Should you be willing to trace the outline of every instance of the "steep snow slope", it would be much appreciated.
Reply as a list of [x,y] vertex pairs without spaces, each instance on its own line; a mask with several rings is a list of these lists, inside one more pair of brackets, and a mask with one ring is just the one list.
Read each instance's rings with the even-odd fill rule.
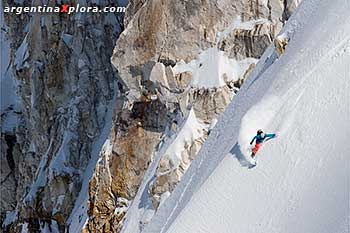
[[[347,78],[350,72],[350,16],[347,11],[350,7],[348,0],[324,1],[305,0],[285,28],[292,37],[285,53],[277,60],[272,47],[265,53],[254,72],[246,82],[219,122],[179,185],[170,197],[161,207],[144,232],[272,232],[306,232],[310,233],[349,232],[349,153],[350,147],[348,140],[350,133],[350,82]],[[265,143],[258,155],[258,166],[251,170],[247,170],[245,161],[248,142],[258,128],[264,128],[267,132],[278,132],[278,138]]]

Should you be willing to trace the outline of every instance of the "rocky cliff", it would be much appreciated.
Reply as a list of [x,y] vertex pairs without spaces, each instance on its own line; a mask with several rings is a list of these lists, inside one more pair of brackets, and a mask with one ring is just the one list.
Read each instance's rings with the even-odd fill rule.
[[[14,130],[2,130],[1,141],[2,145],[1,192],[7,196],[2,197],[1,210],[3,230],[9,232],[43,232],[48,229],[52,232],[64,232],[75,203],[83,185],[84,178],[91,173],[90,162],[95,163],[102,143],[98,141],[102,136],[103,129],[111,123],[107,121],[109,108],[115,107],[110,104],[116,93],[116,71],[109,62],[115,42],[123,28],[121,15],[107,14],[80,14],[70,15],[62,13],[27,13],[19,14],[3,13],[6,25],[3,32],[10,42],[9,60],[12,78],[17,82],[16,93],[19,99],[20,109],[17,125]],[[40,1],[3,1],[4,6],[36,6],[44,4]],[[78,1],[84,6],[92,3],[89,1]],[[99,1],[99,4],[109,4],[109,1]],[[46,4],[55,5],[54,0]],[[10,113],[6,111],[4,118]]]
[[[123,14],[25,14],[17,15],[5,14],[4,34],[10,42],[10,78],[16,81],[16,94],[19,104],[1,111],[2,117],[16,116],[15,126],[6,131],[2,123],[1,149],[1,188],[7,195],[1,198],[2,225],[5,232],[20,232],[25,229],[31,232],[138,232],[149,222],[153,215],[174,189],[198,152],[216,122],[236,93],[266,48],[274,39],[285,21],[297,5],[299,1],[202,0],[180,1],[152,0],[133,0],[129,2],[123,25]],[[35,1],[5,1],[3,6],[41,4]],[[85,5],[93,4],[106,5],[116,1],[94,1],[82,0],[76,2]],[[208,70],[215,70],[216,77],[207,77]]]

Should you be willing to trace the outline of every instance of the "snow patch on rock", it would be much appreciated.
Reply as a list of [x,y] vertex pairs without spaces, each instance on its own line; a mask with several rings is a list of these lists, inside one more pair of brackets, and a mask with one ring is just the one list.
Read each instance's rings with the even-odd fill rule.
[[241,17],[236,17],[238,18],[235,18],[229,26],[229,27],[224,30],[225,31],[219,32],[217,34],[217,44],[221,42],[223,40],[232,32],[237,29],[238,30],[252,30],[257,25],[265,24],[268,23],[268,20],[263,18],[261,19],[252,20],[244,22],[242,21]]
[[19,48],[17,50],[15,54],[15,60],[14,64],[15,64],[17,70],[19,70],[25,68],[29,68],[29,64],[28,64],[27,60],[29,57],[29,52],[27,39],[28,35],[27,34]]
[[225,86],[227,81],[236,81],[240,79],[244,74],[252,63],[255,63],[259,60],[252,58],[247,58],[240,61],[233,59],[228,58],[223,51],[220,51],[216,48],[209,48],[209,49],[199,54],[198,58],[188,63],[182,61],[178,62],[174,68],[175,75],[186,72],[191,72],[193,76],[191,82],[191,87],[198,88],[215,88]]
[[[203,136],[203,130],[207,128],[207,126],[198,119],[196,117],[193,109],[191,109],[188,117],[185,124],[177,136],[175,140],[167,150],[165,153],[165,158],[169,158],[170,162],[172,168],[175,169],[179,166],[182,161],[183,163],[182,152],[186,149],[187,145],[191,145],[195,140]],[[163,173],[158,174],[163,176]],[[170,171],[165,171],[168,172]]]

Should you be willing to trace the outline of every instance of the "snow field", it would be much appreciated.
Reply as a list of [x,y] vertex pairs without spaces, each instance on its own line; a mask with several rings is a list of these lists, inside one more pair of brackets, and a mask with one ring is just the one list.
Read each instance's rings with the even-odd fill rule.
[[[234,232],[257,233],[264,232],[281,233],[307,232],[312,233],[340,233],[349,232],[349,159],[350,111],[350,82],[348,81],[350,56],[350,15],[346,13],[350,6],[350,2],[345,0],[327,1],[304,0],[301,4],[282,32],[293,31],[286,52],[277,60],[273,48],[268,49],[247,81],[219,121],[197,157],[174,192],[162,206],[144,232],[177,232],[181,233],[194,232],[211,232],[229,233]],[[244,149],[260,127],[269,133],[278,132],[278,138],[265,142],[258,155],[258,166],[250,170],[243,166],[239,161],[245,153]]]

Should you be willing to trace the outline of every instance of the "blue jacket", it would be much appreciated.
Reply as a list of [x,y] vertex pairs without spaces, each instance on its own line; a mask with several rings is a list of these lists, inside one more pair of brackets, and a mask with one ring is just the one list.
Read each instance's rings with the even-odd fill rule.
[[256,135],[252,140],[250,143],[251,145],[254,141],[255,140],[256,140],[256,144],[258,144],[262,143],[265,139],[273,138],[277,135],[275,134],[265,134],[263,138],[261,135]]

